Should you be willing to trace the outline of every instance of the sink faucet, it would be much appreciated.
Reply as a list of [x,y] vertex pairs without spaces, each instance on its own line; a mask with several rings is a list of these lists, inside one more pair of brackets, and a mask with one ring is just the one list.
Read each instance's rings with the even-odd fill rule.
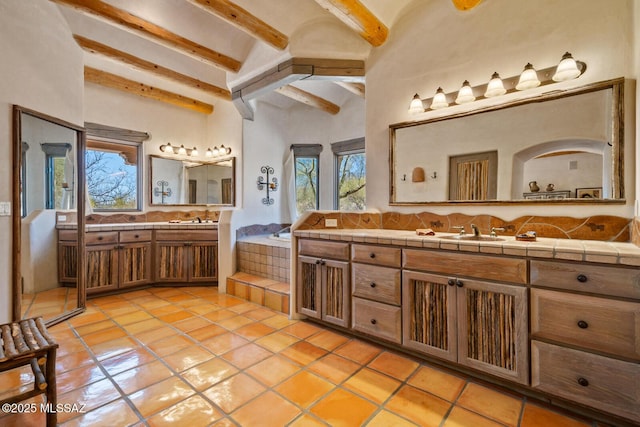
[[481,236],[480,230],[479,229],[475,224],[471,224],[470,226],[473,232],[473,235],[478,237]]
[[198,223],[202,223],[202,219],[198,216],[195,218],[197,219]]

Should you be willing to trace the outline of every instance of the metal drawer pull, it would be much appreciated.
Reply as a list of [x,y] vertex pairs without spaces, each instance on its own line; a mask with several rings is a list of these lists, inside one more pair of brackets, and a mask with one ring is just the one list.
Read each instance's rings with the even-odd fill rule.
[[315,263],[317,265],[318,265],[322,262],[320,260],[316,260]]
[[103,236],[99,236],[98,235],[97,240],[103,240]]
[[463,282],[457,279],[456,280],[456,285],[459,287],[463,287]]
[[137,233],[135,236],[134,234],[134,238],[137,238],[135,239],[139,238],[139,236]]
[[376,255],[374,254],[376,253],[370,253],[370,258],[374,259]]
[[376,283],[375,282],[371,282],[370,285],[371,288],[375,288],[376,287]]
[[578,327],[584,329],[588,328],[588,323],[585,321],[581,320],[577,322]]
[[582,387],[587,387],[589,385],[589,381],[587,379],[580,377],[577,381],[579,385],[584,386]]
[[454,286],[455,284],[455,280],[450,278],[449,280],[448,278],[448,282],[447,282],[449,286]]
[[372,323],[373,325],[377,324],[377,323],[376,319],[371,319],[370,323],[371,321],[371,325]]
[[586,275],[582,274],[580,274],[577,276],[577,280],[582,283],[588,282],[587,281],[588,279]]

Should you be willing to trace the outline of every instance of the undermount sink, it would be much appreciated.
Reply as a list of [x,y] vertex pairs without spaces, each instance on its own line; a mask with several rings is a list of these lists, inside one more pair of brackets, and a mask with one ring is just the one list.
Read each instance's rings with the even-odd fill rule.
[[441,236],[442,239],[462,241],[504,241],[505,239],[500,237],[496,237],[485,235],[478,236],[471,234],[467,234],[463,235],[457,235]]

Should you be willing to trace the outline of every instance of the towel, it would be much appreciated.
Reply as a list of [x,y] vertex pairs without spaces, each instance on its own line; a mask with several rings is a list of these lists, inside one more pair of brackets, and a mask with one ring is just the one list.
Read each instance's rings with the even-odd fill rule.
[[435,233],[432,229],[428,228],[426,229],[416,229],[416,231],[417,235],[421,236],[425,235],[427,236],[431,236],[435,235]]

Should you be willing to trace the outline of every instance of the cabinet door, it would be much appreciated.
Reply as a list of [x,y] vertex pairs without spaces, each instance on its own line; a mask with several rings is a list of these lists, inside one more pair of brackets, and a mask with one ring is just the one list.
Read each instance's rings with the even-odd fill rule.
[[217,255],[217,242],[193,242],[190,247],[189,271],[190,273],[189,282],[214,282],[218,280]]
[[129,243],[120,246],[120,266],[121,270],[120,283],[120,287],[125,287],[146,284],[151,282],[151,242],[143,242],[141,243]]
[[403,346],[428,354],[452,361],[457,361],[456,320],[456,286],[448,285],[448,277],[404,270],[402,295],[403,301]]
[[87,268],[86,281],[86,289],[88,294],[117,289],[118,282],[118,245],[109,244],[107,245],[95,245],[87,246],[85,251],[86,255]]
[[155,249],[156,257],[155,273],[156,272],[155,282],[165,282],[174,283],[187,282],[188,278],[188,263],[187,265],[188,247],[184,242],[173,242],[161,241],[156,243]]
[[297,281],[297,304],[299,312],[313,318],[321,318],[321,290],[320,286],[321,280],[321,259],[307,256],[298,256]]
[[458,332],[459,363],[475,368],[500,377],[516,381],[523,384],[528,384],[528,363],[527,342],[528,338],[526,288],[517,286],[470,280],[458,280],[457,287],[458,319],[459,323]]
[[61,241],[58,245],[58,279],[60,283],[77,283],[77,242],[67,242]]
[[320,264],[322,271],[322,318],[324,321],[345,327],[349,327],[350,313],[350,286],[349,263],[344,261],[322,260]]

